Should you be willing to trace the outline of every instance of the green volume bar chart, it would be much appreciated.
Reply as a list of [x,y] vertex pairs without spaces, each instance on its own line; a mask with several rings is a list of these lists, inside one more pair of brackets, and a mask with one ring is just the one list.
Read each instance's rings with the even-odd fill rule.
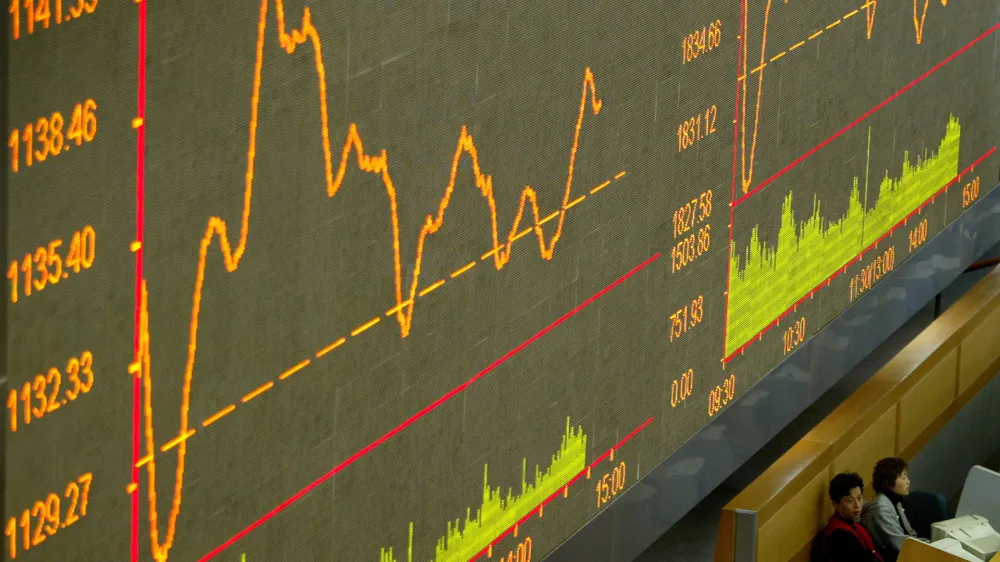
[[[955,116],[950,116],[937,151],[933,153],[924,152],[911,164],[909,151],[905,152],[899,178],[890,177],[887,171],[881,181],[877,197],[870,199],[867,163],[864,180],[855,177],[847,212],[834,221],[824,217],[822,203],[814,196],[810,217],[798,222],[793,213],[793,192],[789,192],[784,201],[776,245],[770,245],[759,236],[759,225],[752,229],[748,246],[743,252],[737,252],[735,241],[731,247],[730,303],[727,321],[726,356],[730,355],[751,340],[805,296],[883,236],[958,175],[961,127]],[[870,161],[871,135],[870,129],[866,162]]]
[[[511,488],[503,495],[500,487],[492,488],[488,480],[488,465],[484,465],[482,504],[473,516],[472,507],[467,510],[464,522],[459,519],[448,522],[445,534],[437,541],[433,562],[468,561],[484,550],[495,538],[516,524],[525,516],[558,491],[577,475],[586,469],[587,447],[587,436],[581,427],[573,428],[568,417],[559,450],[552,456],[549,466],[543,471],[539,465],[535,467],[533,484],[527,482],[527,458],[522,459],[522,477],[520,494],[515,494]],[[409,542],[405,559],[397,558],[393,548],[382,548],[379,557],[379,562],[414,562],[413,549],[413,522],[409,528]]]

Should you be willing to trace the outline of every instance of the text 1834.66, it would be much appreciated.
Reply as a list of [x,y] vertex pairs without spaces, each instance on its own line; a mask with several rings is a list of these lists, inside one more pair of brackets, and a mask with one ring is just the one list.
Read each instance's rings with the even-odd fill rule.
[[722,23],[720,19],[715,21],[696,30],[685,36],[682,42],[682,64],[686,64],[692,62],[700,56],[709,52],[717,48],[721,45],[722,33]]

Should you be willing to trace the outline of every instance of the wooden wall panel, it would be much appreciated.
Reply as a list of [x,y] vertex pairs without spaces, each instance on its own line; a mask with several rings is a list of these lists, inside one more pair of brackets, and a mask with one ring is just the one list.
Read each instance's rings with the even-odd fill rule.
[[961,363],[959,371],[958,390],[959,395],[967,389],[979,378],[985,375],[987,370],[1000,356],[1000,306],[984,320],[979,329],[974,330],[961,342]]
[[898,406],[896,452],[904,450],[952,403],[955,397],[958,363],[958,350],[954,349],[918,381],[909,390],[899,401]]
[[827,500],[828,470],[821,471],[804,486],[772,517],[760,527],[758,534],[758,560],[763,561],[789,560],[805,545],[811,542],[815,535],[825,522],[821,520],[825,504],[830,504]]
[[885,412],[838,456],[833,465],[833,474],[847,471],[860,473],[865,483],[864,494],[865,499],[871,499],[874,494],[871,484],[871,479],[875,461],[895,454],[897,405],[893,405]]

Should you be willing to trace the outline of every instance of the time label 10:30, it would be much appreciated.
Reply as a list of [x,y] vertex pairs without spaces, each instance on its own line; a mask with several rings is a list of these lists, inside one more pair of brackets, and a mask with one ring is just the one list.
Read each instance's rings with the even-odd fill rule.
[[[27,551],[42,544],[47,538],[53,536],[59,531],[72,525],[87,514],[87,508],[93,475],[89,472],[68,483],[62,496],[56,493],[51,493],[43,500],[35,501],[30,509],[24,509],[18,517],[10,517],[7,522],[5,532],[8,542],[10,559],[16,559],[19,542],[23,551]],[[20,542],[18,536],[18,526],[22,530]]]
[[[17,303],[21,295],[28,297],[35,291],[41,291],[51,284],[56,284],[69,277],[69,272],[78,273],[91,267],[95,258],[96,233],[93,227],[88,225],[73,234],[67,253],[64,260],[58,249],[64,242],[60,239],[53,240],[46,246],[40,246],[32,253],[26,253],[22,260],[11,261],[7,271],[7,277],[10,282],[10,298],[12,303]],[[23,276],[23,283],[19,282]]]
[[67,122],[61,112],[55,112],[47,117],[43,116],[21,128],[13,128],[8,139],[8,146],[11,151],[10,159],[12,172],[17,173],[21,168],[22,159],[26,167],[30,167],[47,159],[69,151],[72,146],[80,146],[94,140],[98,127],[96,111],[97,107],[95,100],[87,98],[84,102],[75,104],[69,123],[68,130],[64,131]]
[[[48,29],[54,13],[54,24],[60,24],[78,18],[85,14],[93,14],[98,4],[98,0],[75,0],[75,4],[71,1],[70,5],[66,6],[66,13],[64,14],[63,6],[64,0],[33,0],[10,0],[8,11],[11,15],[11,27],[12,39],[16,40],[21,37],[21,22],[22,12],[25,19],[26,30],[29,35],[33,34],[37,28]],[[54,3],[54,10],[50,5]]]

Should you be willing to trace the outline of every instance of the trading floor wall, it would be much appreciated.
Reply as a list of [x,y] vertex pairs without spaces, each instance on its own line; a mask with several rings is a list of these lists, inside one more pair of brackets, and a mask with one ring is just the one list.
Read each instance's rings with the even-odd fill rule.
[[[264,0],[233,2],[181,0],[12,0],[5,12],[3,239],[5,278],[3,314],[5,557],[11,560],[333,560],[387,562],[555,559],[583,536],[599,540],[598,559],[623,559],[690,506],[668,503],[634,543],[614,539],[623,497],[763,382],[775,368],[811,354],[828,326],[863,306],[893,320],[905,318],[883,291],[923,252],[964,264],[1000,239],[997,217],[1000,5],[994,0],[742,0],[721,2]],[[935,283],[958,272],[943,266]],[[690,503],[709,493],[695,486]]]
[[[724,507],[735,509],[732,500],[760,477],[764,471],[775,466],[780,459],[855,393],[956,302],[996,266],[989,265],[1000,258],[1000,244],[980,256],[975,269],[962,274],[922,307],[846,375],[835,383],[774,436],[636,558],[636,562],[691,561],[712,560],[719,542],[720,518]],[[967,471],[976,464],[996,469],[1000,462],[1000,376],[989,382],[914,456],[909,459],[911,479],[917,489],[939,493],[951,500],[951,508],[955,509]],[[925,262],[926,269],[930,269],[932,258]]]

